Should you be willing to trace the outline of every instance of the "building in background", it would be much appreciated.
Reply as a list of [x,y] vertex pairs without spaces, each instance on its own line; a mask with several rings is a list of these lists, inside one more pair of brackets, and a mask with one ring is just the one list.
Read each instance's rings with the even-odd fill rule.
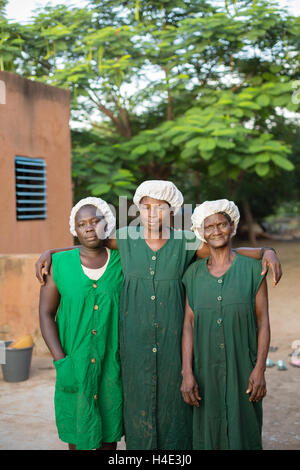
[[72,203],[71,158],[71,144],[69,124],[70,108],[70,91],[28,80],[9,72],[0,72],[0,218],[1,222],[0,239],[0,339],[9,339],[23,333],[30,333],[37,337],[38,333],[38,307],[39,284],[35,277],[34,264],[39,254],[49,248],[73,245],[73,239],[69,231],[68,221]]
[[72,204],[71,169],[71,149],[69,123],[70,105],[70,95],[69,91],[31,81],[7,72],[0,72],[1,93],[2,97],[0,108],[0,216],[2,228],[0,232],[0,253],[15,254],[38,253],[52,246],[62,246],[72,242],[67,223]]

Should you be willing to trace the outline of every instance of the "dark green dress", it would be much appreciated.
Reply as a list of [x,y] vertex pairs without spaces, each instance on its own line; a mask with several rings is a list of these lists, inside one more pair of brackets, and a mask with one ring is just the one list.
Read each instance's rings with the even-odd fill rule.
[[61,296],[60,304],[56,319],[61,343],[67,357],[55,362],[56,372],[55,405],[56,422],[59,436],[64,442],[75,444],[77,448],[87,450],[97,448],[104,442],[112,442],[120,440],[123,434],[122,413],[122,390],[118,338],[118,318],[119,300],[123,278],[121,268],[119,253],[113,249],[110,254],[110,260],[104,273],[99,280],[95,281],[87,277],[82,270],[79,248],[53,255],[53,277]]
[[150,249],[143,237],[143,227],[125,227],[117,231],[117,243],[120,253],[124,279],[120,303],[120,347],[124,393],[124,420],[126,444],[126,449],[192,449],[192,408],[182,400],[180,389],[182,379],[181,372],[181,337],[184,314],[185,297],[182,276],[192,259],[199,244],[192,232],[175,232],[171,229],[171,235],[163,247],[155,252]]
[[263,279],[261,262],[253,259],[236,254],[231,266],[225,274],[217,279],[208,272],[207,259],[194,262],[184,275],[183,282],[186,288],[189,304],[194,313],[194,373],[202,399],[199,408],[194,407],[193,422],[193,449],[213,450],[235,449],[240,450],[261,449],[262,411],[262,401],[257,403],[249,402],[249,397],[246,393],[249,377],[256,363],[257,347],[257,336],[255,306],[255,296]]

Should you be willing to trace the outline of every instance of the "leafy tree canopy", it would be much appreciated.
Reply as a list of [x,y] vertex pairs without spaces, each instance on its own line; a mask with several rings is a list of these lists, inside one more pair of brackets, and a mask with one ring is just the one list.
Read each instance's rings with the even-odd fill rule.
[[[295,98],[294,84],[299,80],[300,18],[291,16],[274,1],[258,0],[226,0],[222,1],[182,0],[139,1],[93,0],[82,7],[46,6],[38,10],[29,24],[23,25],[7,21],[3,14],[4,0],[0,4],[0,68],[16,72],[31,79],[72,89],[72,119],[83,124],[85,131],[73,131],[73,173],[76,200],[83,194],[90,193],[115,200],[121,193],[131,195],[140,180],[154,178],[170,178],[179,185],[191,203],[221,194],[241,200],[260,200],[264,194],[257,194],[255,182],[273,182],[299,172],[299,154],[294,142],[299,133],[299,99]],[[265,208],[270,212],[272,203]]]

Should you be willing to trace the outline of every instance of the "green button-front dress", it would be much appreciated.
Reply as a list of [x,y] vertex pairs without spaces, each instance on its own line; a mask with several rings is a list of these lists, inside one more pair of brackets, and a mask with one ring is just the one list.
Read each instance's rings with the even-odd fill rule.
[[257,349],[257,336],[255,306],[255,296],[263,279],[261,262],[236,254],[231,266],[225,274],[218,278],[209,273],[206,259],[194,262],[184,275],[183,282],[186,288],[189,304],[194,313],[194,374],[199,386],[199,393],[202,398],[199,408],[194,407],[193,424],[193,449],[222,450],[231,449],[242,450],[261,449],[262,409],[262,401],[257,403],[249,402],[249,397],[246,393],[249,377],[256,363]]
[[122,423],[122,390],[118,338],[118,314],[120,293],[123,279],[118,251],[111,251],[109,263],[103,275],[96,282],[85,275],[82,269],[79,248],[69,251],[57,253],[53,257],[53,277],[61,296],[60,304],[56,319],[61,343],[67,357],[54,362],[56,369],[55,408],[57,429],[61,440],[77,445],[77,449],[87,450],[97,448],[104,442],[119,441],[123,434]]
[[126,449],[192,449],[192,408],[183,402],[180,391],[181,381],[181,338],[184,315],[185,297],[182,276],[192,259],[199,244],[192,232],[172,232],[169,240],[157,251],[152,251],[143,238],[143,227],[125,227],[117,231],[117,243],[120,253],[124,279],[120,303],[120,347],[124,393],[124,420],[126,444]]

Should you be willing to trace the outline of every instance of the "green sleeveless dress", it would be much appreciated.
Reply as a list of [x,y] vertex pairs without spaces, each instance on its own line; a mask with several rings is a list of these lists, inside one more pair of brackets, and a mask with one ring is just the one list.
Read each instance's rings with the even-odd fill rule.
[[126,448],[132,450],[179,449],[192,449],[192,408],[183,401],[180,390],[181,382],[181,337],[184,314],[185,297],[182,276],[193,258],[199,243],[192,232],[185,231],[177,232],[172,229],[170,239],[157,251],[152,251],[143,238],[143,227],[125,227],[118,230],[116,236],[121,259],[124,279],[120,302],[120,348],[124,394],[124,419]]
[[53,255],[53,277],[61,297],[56,319],[61,343],[66,357],[54,363],[56,369],[55,408],[56,421],[59,437],[65,442],[75,444],[77,448],[87,450],[97,448],[104,442],[112,442],[120,440],[123,434],[122,415],[122,407],[123,403],[118,340],[118,314],[120,293],[123,279],[118,251],[111,250],[109,262],[105,271],[99,280],[95,281],[87,277],[82,270],[79,248]]
[[183,278],[190,307],[194,313],[194,375],[199,387],[201,399],[199,408],[193,406],[193,448],[197,450],[225,450],[229,449],[242,450],[261,449],[262,413],[262,400],[256,403],[249,401],[249,397],[246,393],[249,377],[256,363],[257,349],[257,336],[255,306],[255,297],[263,278],[261,261],[256,260],[236,254],[231,266],[225,274],[218,278],[210,274],[207,267],[207,259],[199,260],[189,267]]

